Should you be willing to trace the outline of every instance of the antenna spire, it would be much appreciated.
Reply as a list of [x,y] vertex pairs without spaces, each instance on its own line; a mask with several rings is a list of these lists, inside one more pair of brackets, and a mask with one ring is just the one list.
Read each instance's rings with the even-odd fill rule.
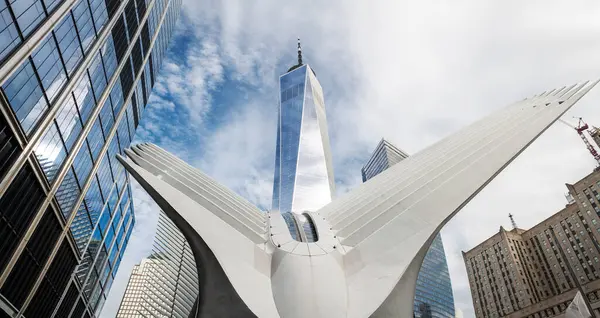
[[298,65],[302,65],[303,64],[302,61],[302,51],[301,49],[300,38],[298,38]]
[[516,222],[515,222],[512,214],[509,214],[509,219],[510,217],[511,224],[513,228],[513,229],[517,229],[517,225]]

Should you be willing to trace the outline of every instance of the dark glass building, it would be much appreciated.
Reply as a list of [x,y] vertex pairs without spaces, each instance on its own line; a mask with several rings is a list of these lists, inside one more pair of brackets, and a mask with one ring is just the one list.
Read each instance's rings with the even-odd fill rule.
[[[432,243],[426,255],[418,275],[415,293],[414,306],[414,316],[422,318],[440,318],[455,317],[455,311],[453,295],[451,283],[441,235],[439,233]],[[407,154],[384,139],[382,139],[367,162],[361,170],[364,183],[395,164],[408,157]]]
[[114,156],[129,146],[152,89],[181,5],[181,0],[14,0],[0,2],[0,144],[0,317],[98,317],[115,276],[135,222],[128,176]]

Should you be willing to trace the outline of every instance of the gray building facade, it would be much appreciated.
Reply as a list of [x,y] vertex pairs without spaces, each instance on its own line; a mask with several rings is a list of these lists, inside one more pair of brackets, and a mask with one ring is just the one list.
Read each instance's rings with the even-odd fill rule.
[[[414,317],[428,318],[433,317],[438,318],[455,317],[455,311],[452,287],[441,235],[439,233],[432,243],[426,255],[418,275],[415,294],[414,305]],[[363,182],[367,181],[399,162],[408,157],[408,154],[398,148],[383,138],[375,149],[367,162],[361,170]]]
[[114,156],[129,146],[151,92],[181,5],[181,0],[17,0],[0,3],[0,163],[0,317],[98,317],[117,271],[135,222],[128,176]]

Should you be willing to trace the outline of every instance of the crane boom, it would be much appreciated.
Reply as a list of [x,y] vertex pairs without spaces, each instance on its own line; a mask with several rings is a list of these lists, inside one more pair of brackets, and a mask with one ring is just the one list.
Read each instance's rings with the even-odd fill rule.
[[583,121],[583,120],[580,116],[579,119],[578,124],[579,125],[575,126],[566,121],[562,119],[559,119],[559,121],[574,129],[578,134],[586,146],[586,147],[590,153],[594,158],[600,167],[600,156],[596,150],[593,146],[589,141],[584,132],[585,131],[589,130],[589,125]]

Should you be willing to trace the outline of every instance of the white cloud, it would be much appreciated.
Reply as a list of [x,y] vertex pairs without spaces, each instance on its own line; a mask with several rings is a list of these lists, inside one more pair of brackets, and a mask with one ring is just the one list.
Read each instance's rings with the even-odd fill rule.
[[[225,0],[185,1],[183,31],[193,44],[184,57],[171,53],[156,90],[160,95],[171,94],[190,118],[173,128],[153,115],[152,109],[145,114],[143,126],[159,133],[152,135],[159,144],[189,159],[196,158],[195,165],[249,199],[268,209],[270,204],[278,76],[295,63],[295,37],[302,37],[305,61],[314,68],[324,90],[338,191],[344,191],[360,182],[360,168],[382,135],[407,152],[414,153],[494,110],[512,102],[555,87],[598,77],[600,49],[600,3],[549,3],[541,1],[499,1],[493,2],[455,1],[448,3],[381,1],[311,1],[299,2]],[[574,182],[590,172],[594,163],[575,133],[565,126],[555,125],[527,150],[444,228],[443,235],[457,304],[468,318],[474,316],[461,253],[498,231],[500,224],[509,227],[508,213],[514,214],[520,227],[527,228],[556,212],[564,205],[565,182]],[[594,91],[568,114],[582,116],[590,123],[600,125],[600,112],[594,105],[600,96]],[[213,94],[228,83],[252,86],[248,93],[232,97],[231,105],[215,105]],[[232,107],[212,131],[202,130],[207,117],[214,114],[216,107]],[[197,142],[186,139],[185,133],[201,133]],[[152,134],[142,129],[140,140]],[[177,133],[159,134],[167,130]]]
[[257,103],[246,104],[238,111],[228,114],[228,120],[209,135],[205,142],[201,159],[191,163],[231,189],[264,209],[268,209],[271,205],[272,177],[274,160],[275,126],[266,124],[276,120],[275,112],[267,112],[268,109],[257,107]]

